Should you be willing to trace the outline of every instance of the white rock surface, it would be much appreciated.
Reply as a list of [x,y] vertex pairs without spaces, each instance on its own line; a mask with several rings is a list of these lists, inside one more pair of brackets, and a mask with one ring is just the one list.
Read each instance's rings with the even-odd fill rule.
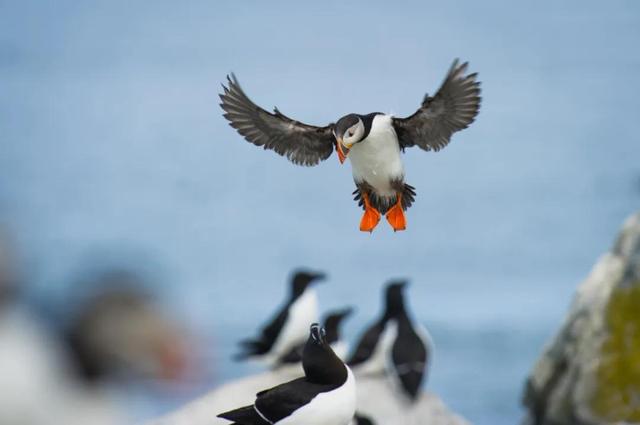
[[[449,410],[438,396],[429,392],[423,393],[415,405],[411,406],[404,400],[397,398],[390,383],[384,376],[372,378],[357,378],[358,404],[358,412],[370,417],[375,420],[376,425],[416,425],[420,424],[437,425],[468,425],[467,421]],[[275,372],[266,372],[227,383],[169,415],[151,422],[154,425],[215,425],[229,424],[228,421],[216,418],[219,413],[253,403],[256,393],[300,376],[302,372],[299,366],[294,366]]]

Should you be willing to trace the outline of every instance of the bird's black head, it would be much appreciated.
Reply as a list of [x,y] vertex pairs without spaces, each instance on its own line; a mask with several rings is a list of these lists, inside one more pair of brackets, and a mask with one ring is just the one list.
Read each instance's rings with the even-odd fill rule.
[[360,115],[352,113],[344,116],[338,120],[334,127],[334,131],[336,138],[341,138],[346,146],[358,142],[362,138],[354,136],[362,136],[364,132],[364,124]]
[[328,314],[324,320],[324,325],[326,332],[326,339],[329,344],[333,344],[339,340],[339,328],[342,320],[349,316],[353,312],[353,308],[349,307],[341,310],[334,311]]
[[310,284],[326,278],[325,274],[321,272],[313,272],[301,270],[295,272],[291,281],[291,294],[293,298],[300,296],[306,289]]
[[334,135],[337,142],[337,146],[343,157],[347,156],[349,151],[353,145],[363,140],[366,136],[368,132],[361,115],[355,114],[348,114],[338,120],[334,127]]
[[310,326],[310,335],[305,345],[303,352],[302,363],[306,378],[310,382],[321,384],[328,384],[341,385],[347,378],[347,370],[344,364],[333,351],[327,342],[325,330],[319,324],[315,323]]
[[404,312],[404,300],[403,291],[404,287],[409,283],[404,280],[396,280],[398,281],[393,281],[387,284],[385,294],[385,317],[389,318],[394,317],[403,312]]

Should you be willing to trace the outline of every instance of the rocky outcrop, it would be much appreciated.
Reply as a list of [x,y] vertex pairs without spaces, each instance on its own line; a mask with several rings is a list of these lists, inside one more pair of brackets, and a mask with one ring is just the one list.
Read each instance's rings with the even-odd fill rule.
[[357,377],[358,412],[374,419],[376,425],[469,425],[469,422],[449,409],[438,395],[429,391],[422,391],[414,401],[410,403],[404,396],[399,394],[392,382],[385,376],[374,376],[372,377]]
[[[366,416],[372,420],[375,425],[470,425],[467,421],[450,410],[437,395],[424,391],[412,405],[399,397],[388,379],[383,375],[371,378],[357,378],[358,413]],[[229,425],[228,421],[215,417],[220,413],[244,405],[252,404],[258,391],[271,387],[302,375],[300,367],[293,366],[286,369],[258,374],[227,383],[176,411],[164,417],[151,422],[146,425]]]
[[640,212],[626,221],[612,250],[601,257],[586,280],[580,285],[566,320],[559,332],[545,349],[527,381],[523,401],[528,413],[523,423],[530,425],[554,425],[575,424],[579,425],[640,423]]

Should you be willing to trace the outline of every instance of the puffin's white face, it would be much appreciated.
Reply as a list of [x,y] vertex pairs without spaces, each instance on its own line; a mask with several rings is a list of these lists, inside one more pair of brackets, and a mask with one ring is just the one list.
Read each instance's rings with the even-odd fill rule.
[[365,135],[365,126],[360,117],[355,114],[349,114],[339,120],[333,130],[337,143],[337,148],[340,161],[342,163],[345,159],[353,145],[363,140]]
[[346,130],[343,135],[342,140],[342,144],[345,148],[350,149],[356,143],[362,140],[365,130],[363,122],[358,118],[358,122]]

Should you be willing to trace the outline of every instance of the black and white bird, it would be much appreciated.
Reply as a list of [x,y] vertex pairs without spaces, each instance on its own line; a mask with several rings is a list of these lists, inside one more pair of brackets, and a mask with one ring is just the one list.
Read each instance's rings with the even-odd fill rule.
[[425,328],[412,322],[407,312],[404,300],[403,290],[406,285],[406,281],[396,281],[387,285],[385,296],[385,308],[382,316],[363,333],[353,353],[347,362],[356,374],[368,375],[387,374],[403,395],[411,401],[415,400],[419,395],[421,385],[426,376],[432,344],[431,339]]
[[[347,350],[347,345],[345,341],[340,338],[340,326],[343,320],[352,314],[353,309],[349,307],[342,309],[329,312],[325,317],[323,321],[323,327],[326,332],[326,340],[338,357],[344,360]],[[302,355],[305,343],[293,348],[285,355],[278,359],[277,366],[295,364],[302,361]]]
[[273,425],[277,424],[302,425],[347,425],[351,423],[356,409],[356,385],[352,372],[335,354],[327,342],[324,330],[315,322],[310,328],[310,335],[303,352],[303,362],[304,376],[258,393],[254,404],[217,415],[238,425]]
[[305,124],[284,115],[277,108],[271,113],[254,104],[244,92],[233,74],[228,79],[228,87],[223,85],[224,92],[220,96],[225,119],[248,141],[265,149],[273,150],[298,165],[312,166],[329,157],[335,148],[341,164],[347,156],[351,159],[353,177],[356,184],[355,199],[364,210],[359,230],[371,232],[379,222],[381,214],[385,214],[387,220],[395,231],[406,229],[405,210],[411,206],[416,195],[415,189],[405,182],[405,174],[401,154],[407,147],[417,146],[426,151],[438,151],[449,143],[453,133],[466,128],[476,119],[480,105],[480,83],[476,81],[477,73],[467,74],[467,63],[460,64],[455,60],[439,90],[433,97],[426,95],[419,109],[409,117],[399,118],[378,112],[363,115],[352,113],[344,116],[334,123],[321,127]]
[[237,360],[250,359],[260,360],[268,365],[274,365],[277,360],[287,353],[293,348],[304,342],[307,337],[309,324],[317,322],[318,312],[317,296],[313,284],[325,278],[325,274],[306,271],[297,271],[290,282],[290,293],[285,303],[269,322],[262,329],[258,337],[245,340],[240,342],[243,351],[236,356]]

